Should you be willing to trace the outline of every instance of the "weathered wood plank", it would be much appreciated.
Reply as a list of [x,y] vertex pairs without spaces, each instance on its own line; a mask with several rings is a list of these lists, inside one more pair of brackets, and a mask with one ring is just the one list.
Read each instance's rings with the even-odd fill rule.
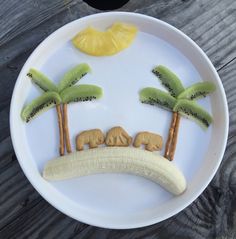
[[193,39],[207,54],[217,69],[218,69],[231,60],[236,56],[236,46],[235,42],[236,36],[236,1],[232,0],[219,1],[221,0],[211,1],[200,0],[194,1],[173,1],[168,1],[168,5],[165,0],[154,3],[146,8],[142,8],[135,11],[138,12],[150,15],[161,19],[177,27]]
[[6,155],[13,154],[13,148],[10,136],[7,137],[3,140],[1,141],[0,146],[0,159],[4,158]]
[[51,1],[37,1],[25,0],[20,2],[12,1],[2,1],[0,10],[0,14],[3,20],[1,23],[0,40],[0,46],[2,46],[7,42],[11,40],[17,36],[37,26],[43,22],[48,20],[52,17],[58,14],[63,11],[67,8],[72,6],[82,1],[71,0],[63,1],[59,0]]
[[26,51],[19,55],[7,64],[0,66],[0,86],[1,84],[0,91],[0,112],[5,110],[5,109],[10,107],[10,102],[14,86],[19,73],[25,62],[33,50],[31,47],[28,51]]
[[0,201],[0,227],[4,227],[8,222],[10,220],[16,219],[18,214],[16,213],[21,213],[26,211],[28,207],[32,207],[35,203],[35,199],[42,200],[38,194],[29,183],[25,177],[14,155],[10,154],[1,158],[0,167],[0,196],[1,194]]
[[9,136],[10,132],[9,131],[9,107],[6,107],[4,110],[0,111],[0,133],[1,131],[0,138],[0,142],[5,139],[5,138]]
[[[89,14],[95,13],[98,11],[93,9],[81,0],[71,0],[65,1],[59,0],[47,2],[49,1],[40,2],[35,0],[33,1],[28,0],[17,2],[14,0],[6,2],[4,6],[11,3],[10,13],[5,16],[4,25],[0,24],[0,30],[1,34],[0,39],[0,66],[6,64],[19,55],[35,47],[50,34],[57,29],[67,23],[73,20]],[[0,8],[0,15],[4,16],[3,12],[4,8]],[[49,11],[44,11],[47,7],[49,3]],[[35,11],[35,4],[40,6]],[[22,31],[15,31],[18,27]],[[19,9],[14,6],[20,5]],[[13,18],[16,14],[17,19]],[[29,6],[26,4],[29,3]]]

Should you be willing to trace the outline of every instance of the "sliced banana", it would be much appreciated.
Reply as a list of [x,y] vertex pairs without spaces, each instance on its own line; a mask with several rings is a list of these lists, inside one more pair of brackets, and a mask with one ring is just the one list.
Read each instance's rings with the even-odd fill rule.
[[178,168],[171,162],[159,155],[140,149],[128,147],[105,147],[86,150],[72,153],[68,155],[57,158],[50,161],[46,164],[43,173],[43,177],[48,180],[60,180],[100,173],[128,173],[144,177],[157,183],[168,191],[176,195],[178,195],[184,192],[186,188],[186,181],[184,176]]

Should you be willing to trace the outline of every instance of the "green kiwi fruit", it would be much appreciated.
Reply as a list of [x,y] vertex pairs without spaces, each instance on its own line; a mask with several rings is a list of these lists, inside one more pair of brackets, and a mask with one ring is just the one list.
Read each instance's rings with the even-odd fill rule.
[[62,102],[65,103],[75,102],[84,101],[90,101],[92,100],[101,98],[103,93],[102,88],[99,87],[94,85],[87,85],[83,84],[85,85],[72,86],[68,88],[67,88],[63,91],[61,93]]
[[158,105],[164,108],[166,108],[172,111],[176,103],[176,99],[170,95],[170,94],[155,88],[149,87],[146,88],[142,89],[139,94],[140,96],[140,100],[143,104],[144,103],[152,105]]
[[207,112],[201,107],[193,101],[185,99],[181,99],[179,100],[178,100],[176,105],[174,107],[174,111],[193,119],[198,123],[205,129],[209,127],[213,120],[210,114]]
[[55,106],[56,105],[61,103],[61,99],[58,93],[54,92],[45,92],[40,96],[35,99],[30,103],[24,107],[21,113],[21,116],[24,121],[28,122],[32,119],[36,117],[38,115],[42,113]]
[[53,91],[57,92],[58,91],[57,87],[49,78],[39,71],[33,68],[31,68],[28,73],[27,76],[29,76],[34,83],[39,86],[42,90],[46,92],[47,91]]
[[80,79],[88,73],[91,72],[91,69],[88,64],[84,63],[83,63],[76,66],[66,73],[63,77],[61,81],[60,81],[58,86],[59,92],[62,92],[65,88],[70,87],[77,83]]
[[167,67],[160,65],[156,67],[151,71],[160,79],[160,80],[162,84],[170,93],[173,97],[176,97],[185,90],[179,78],[170,70]]
[[185,89],[177,98],[180,99],[188,99],[193,100],[201,98],[206,97],[207,94],[212,93],[216,89],[215,85],[211,82],[199,82],[201,83],[197,83]]

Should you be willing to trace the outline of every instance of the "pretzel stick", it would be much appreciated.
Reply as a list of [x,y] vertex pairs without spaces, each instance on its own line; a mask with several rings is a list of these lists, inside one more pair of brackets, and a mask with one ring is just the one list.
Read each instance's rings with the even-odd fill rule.
[[174,156],[176,148],[178,135],[180,120],[180,116],[177,112],[177,117],[175,127],[174,133],[171,146],[169,157],[169,158],[171,162],[174,158]]
[[59,152],[61,156],[64,155],[64,135],[63,131],[62,118],[62,114],[60,105],[57,105],[56,107],[58,119],[59,133],[60,141]]
[[168,159],[169,159],[169,156],[171,148],[172,141],[175,128],[175,126],[177,118],[177,113],[175,112],[173,112],[172,120],[170,130],[169,128],[169,133],[167,142],[166,144],[164,157]]
[[63,104],[63,123],[65,138],[66,148],[68,153],[71,153],[72,151],[71,149],[70,138],[68,124],[68,119],[67,108],[67,104]]

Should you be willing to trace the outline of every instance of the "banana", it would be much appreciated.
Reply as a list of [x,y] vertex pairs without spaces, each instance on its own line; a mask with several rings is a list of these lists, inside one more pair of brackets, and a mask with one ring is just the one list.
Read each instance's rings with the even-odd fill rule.
[[128,147],[104,147],[100,148],[92,149],[76,152],[51,160],[44,166],[43,177],[48,180],[62,180],[77,177],[100,173],[127,173],[142,176],[157,183],[168,191],[176,195],[178,195],[184,192],[186,188],[186,181],[184,176],[178,168],[171,162],[159,155],[141,149]]

